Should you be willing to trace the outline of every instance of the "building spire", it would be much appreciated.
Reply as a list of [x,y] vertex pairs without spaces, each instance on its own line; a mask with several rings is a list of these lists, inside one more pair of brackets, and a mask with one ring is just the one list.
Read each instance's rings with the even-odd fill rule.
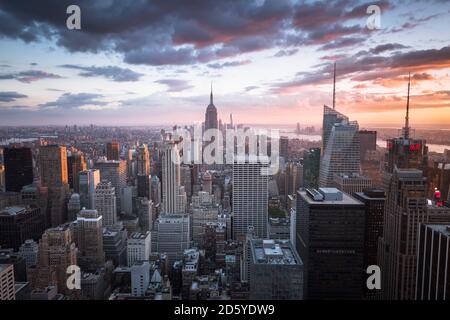
[[404,137],[405,139],[409,139],[410,130],[409,125],[409,106],[410,94],[410,90],[411,76],[409,72],[408,85],[407,101],[406,112],[405,120]]
[[212,86],[212,82],[211,80],[211,84],[210,99],[210,103],[212,106],[213,102],[213,93]]
[[335,96],[336,80],[336,62],[334,63],[334,67],[333,84],[333,111],[335,108]]

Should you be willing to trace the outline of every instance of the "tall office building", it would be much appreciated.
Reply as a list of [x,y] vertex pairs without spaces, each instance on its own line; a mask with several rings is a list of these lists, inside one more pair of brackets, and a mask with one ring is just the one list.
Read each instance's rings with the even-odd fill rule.
[[7,207],[0,210],[0,246],[4,248],[13,248],[16,252],[22,244],[28,239],[32,239],[37,241],[45,230],[46,224],[45,215],[41,212],[40,208],[34,207],[30,207],[26,208],[22,207]]
[[104,266],[105,260],[105,255],[103,251],[103,238],[102,217],[97,210],[81,210],[78,215],[75,225],[76,241],[78,252],[77,260],[80,267],[83,271],[94,271]]
[[66,146],[50,145],[45,146],[41,146],[39,150],[39,159],[40,177],[42,186],[48,187],[49,201],[49,222],[50,226],[55,227],[65,222],[66,220],[66,197],[69,188],[68,181],[67,158]]
[[349,122],[345,120],[340,123],[333,123],[321,161],[320,169],[319,186],[324,187],[333,187],[333,179],[335,174],[360,174],[360,157],[358,131],[358,126],[357,122]]
[[147,261],[137,261],[130,267],[131,275],[131,295],[134,297],[143,297],[147,291],[150,283],[150,263]]
[[122,161],[112,160],[101,160],[95,163],[95,167],[100,170],[100,177],[102,181],[106,180],[110,181],[112,185],[115,189],[116,194],[117,208],[120,212],[121,208],[121,199],[122,189],[126,187],[126,174],[127,170],[126,165],[126,161],[120,160]]
[[208,106],[207,107],[205,115],[205,130],[212,129],[218,129],[218,119],[217,110],[213,102],[213,95],[212,88],[211,86],[210,98],[210,102]]
[[361,299],[363,295],[363,272],[365,217],[364,204],[344,193],[334,188],[320,188],[319,190],[313,189],[302,190],[297,192],[296,227],[296,247],[305,267],[304,297],[308,299]]
[[323,117],[322,136],[322,154],[324,154],[333,128],[335,124],[338,124],[344,122],[349,122],[349,118],[343,114],[336,111],[333,106],[333,108],[327,107],[329,106],[324,105]]
[[4,158],[5,180],[5,185],[6,191],[19,192],[21,191],[22,187],[33,183],[33,163],[32,152],[30,148],[5,148],[3,151]]
[[103,225],[106,227],[112,226],[117,223],[117,217],[116,196],[115,189],[109,181],[102,181],[96,186],[95,194],[94,209],[98,211],[98,214],[103,217]]
[[50,188],[55,187],[59,187],[68,184],[67,152],[67,151],[65,146],[51,145],[41,146],[39,152],[39,156],[40,176],[42,185]]
[[250,274],[249,282],[250,284],[250,299],[261,300],[303,300],[303,263],[292,244],[287,240],[250,240]]
[[11,264],[0,264],[0,301],[3,300],[15,300],[15,283],[13,265]]
[[286,161],[288,160],[289,152],[289,138],[285,136],[281,136],[279,142],[279,156],[284,158],[283,159]]
[[75,192],[79,192],[79,173],[87,169],[86,161],[85,160],[84,155],[80,152],[74,152],[76,153],[72,153],[67,157],[68,177],[68,181],[70,188],[72,188]]
[[249,226],[253,228],[256,237],[261,238],[267,238],[268,234],[267,223],[268,225],[268,175],[261,173],[268,168],[268,164],[261,161],[253,161],[248,157],[242,161],[235,160],[233,164],[232,179],[233,190],[232,193],[233,235],[234,239],[246,237]]
[[49,285],[57,287],[58,292],[64,294],[69,292],[66,284],[68,275],[66,272],[68,267],[71,265],[77,265],[77,249],[73,237],[73,233],[69,224],[65,224],[54,228],[47,229],[39,242],[38,261],[36,268],[31,271],[31,284],[33,289],[46,289]]
[[[362,192],[356,192],[353,197],[365,204],[365,223],[364,258],[364,268],[373,265],[378,265],[378,256],[377,254],[379,238],[383,236],[383,224],[385,200],[385,193],[383,190],[373,189]],[[376,290],[371,290],[365,289],[365,295],[366,299],[375,299],[377,295]]]
[[312,148],[304,152],[303,163],[303,186],[306,188],[318,188],[319,182],[320,166],[321,148]]
[[152,232],[152,252],[166,253],[168,257],[169,262],[172,263],[177,260],[182,259],[184,250],[189,249],[191,242],[191,232],[190,219],[189,215],[162,215],[155,221],[154,228]]
[[111,141],[113,142],[108,142],[106,146],[106,152],[107,160],[113,160],[118,161],[120,160],[119,155],[120,157],[119,147],[119,143],[116,141]]
[[416,288],[417,256],[417,238],[419,223],[428,223],[430,212],[427,208],[426,189],[426,179],[424,175],[427,165],[427,148],[424,140],[410,139],[409,114],[409,101],[410,83],[409,81],[405,123],[403,130],[403,137],[388,140],[388,149],[385,174],[383,178],[386,191],[387,189],[384,217],[383,237],[380,239],[378,253],[378,263],[383,271],[382,284],[382,298],[407,300],[415,298]]
[[186,201],[186,195],[180,181],[180,163],[181,161],[177,144],[172,141],[165,143],[162,155],[162,194],[163,214],[175,214],[184,213],[184,208]]
[[450,224],[421,224],[419,228],[418,235],[417,273],[416,280],[416,300],[450,300],[450,265],[449,261],[450,253]]
[[100,171],[97,169],[90,169],[83,171],[79,172],[79,184],[80,204],[81,208],[94,209],[95,191],[97,186],[100,182]]
[[361,162],[365,161],[367,152],[376,150],[377,131],[364,130],[360,130],[358,133],[359,138],[360,142],[360,160]]
[[128,266],[131,267],[135,262],[142,261],[148,261],[150,256],[151,248],[151,236],[149,230],[143,233],[135,232],[131,234],[127,241],[127,254]]
[[137,193],[138,197],[143,197],[150,198],[151,179],[150,172],[150,158],[148,148],[146,144],[139,145],[137,152]]

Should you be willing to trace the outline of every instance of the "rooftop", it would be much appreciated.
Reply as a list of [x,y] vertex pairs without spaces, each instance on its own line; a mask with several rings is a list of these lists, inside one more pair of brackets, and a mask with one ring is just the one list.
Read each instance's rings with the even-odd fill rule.
[[251,240],[251,248],[253,260],[253,263],[258,264],[288,265],[304,265],[301,259],[291,244],[288,240]]
[[447,237],[450,237],[450,225],[448,224],[427,224],[426,226],[429,228],[433,229],[433,230],[438,232]]
[[[347,194],[335,188],[320,188],[319,190],[313,189],[299,190],[298,195],[305,201],[309,204],[314,205],[328,205],[332,204],[347,205],[362,205],[363,203],[359,201]],[[314,194],[314,196],[311,196],[310,193]]]
[[7,207],[3,209],[0,211],[0,215],[9,215],[11,216],[20,214],[25,212],[27,210],[23,207],[15,206],[11,207]]

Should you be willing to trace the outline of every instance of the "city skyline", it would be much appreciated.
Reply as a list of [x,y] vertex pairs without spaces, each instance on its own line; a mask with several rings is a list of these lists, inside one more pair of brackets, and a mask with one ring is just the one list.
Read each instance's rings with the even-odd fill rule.
[[[450,21],[446,17],[450,11],[449,3],[434,1],[431,6],[424,1],[380,1],[373,3],[381,8],[380,29],[371,31],[366,25],[368,3],[346,0],[321,3],[305,1],[277,1],[207,2],[196,4],[155,2],[130,5],[122,1],[98,2],[94,4],[82,1],[43,1],[38,11],[22,1],[0,3],[0,15],[6,27],[0,28],[0,84],[0,125],[149,125],[187,124],[202,121],[209,98],[211,81],[219,119],[227,123],[231,112],[236,123],[293,125],[297,123],[320,126],[323,105],[332,105],[333,62],[337,62],[336,108],[364,127],[381,125],[401,128],[403,121],[408,73],[411,72],[411,123],[414,127],[427,126],[445,129],[450,121],[450,93],[447,89],[450,83],[450,51],[448,34],[438,31],[450,28]],[[81,30],[68,30],[66,26],[66,9],[72,3],[81,7]]]

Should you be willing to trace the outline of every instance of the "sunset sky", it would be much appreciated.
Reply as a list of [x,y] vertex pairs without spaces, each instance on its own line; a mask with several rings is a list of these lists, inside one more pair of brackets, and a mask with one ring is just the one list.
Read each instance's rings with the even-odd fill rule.
[[[328,1],[250,0],[220,1],[152,0],[49,1],[0,0],[0,125],[78,124],[123,125],[187,124],[203,120],[212,81],[215,103],[221,119],[227,122],[231,112],[238,123],[321,125],[323,104],[332,104],[332,64],[337,61],[337,109],[364,126],[400,126],[403,122],[409,71],[412,77],[411,100],[411,126],[433,125],[437,128],[450,127],[450,1]],[[66,8],[73,3],[81,7],[81,30],[69,30],[66,26]],[[367,7],[374,4],[381,8],[381,27],[378,31],[367,28]]]

